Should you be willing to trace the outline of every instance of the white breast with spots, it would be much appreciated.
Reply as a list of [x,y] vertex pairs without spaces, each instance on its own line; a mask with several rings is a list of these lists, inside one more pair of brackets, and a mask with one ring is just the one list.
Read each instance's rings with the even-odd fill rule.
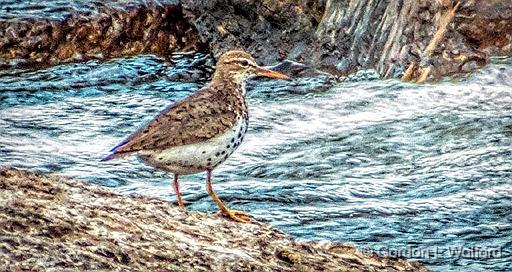
[[239,146],[243,140],[248,126],[248,118],[245,114],[233,127],[223,134],[210,139],[205,142],[176,147],[158,152],[140,152],[138,157],[146,163],[170,172],[181,175],[192,174],[204,171],[214,168],[226,160]]

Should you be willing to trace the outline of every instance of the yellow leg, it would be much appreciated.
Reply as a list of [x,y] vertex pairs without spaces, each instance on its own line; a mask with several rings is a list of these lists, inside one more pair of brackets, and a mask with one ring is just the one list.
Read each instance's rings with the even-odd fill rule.
[[250,216],[247,214],[243,212],[235,210],[229,210],[213,190],[211,182],[211,170],[207,170],[207,183],[206,188],[208,193],[212,198],[219,208],[220,209],[220,213],[225,216],[234,221],[242,223],[250,223]]
[[174,189],[175,191],[178,204],[181,209],[185,210],[185,206],[183,201],[179,190],[179,186],[178,179],[179,175],[175,174],[174,177]]

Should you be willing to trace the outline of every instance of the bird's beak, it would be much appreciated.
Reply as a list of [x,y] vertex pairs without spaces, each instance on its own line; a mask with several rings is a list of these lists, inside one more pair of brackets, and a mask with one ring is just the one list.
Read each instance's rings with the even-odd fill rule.
[[257,75],[260,76],[272,78],[285,80],[289,80],[290,78],[287,76],[281,73],[262,67],[258,67],[258,69],[256,72]]

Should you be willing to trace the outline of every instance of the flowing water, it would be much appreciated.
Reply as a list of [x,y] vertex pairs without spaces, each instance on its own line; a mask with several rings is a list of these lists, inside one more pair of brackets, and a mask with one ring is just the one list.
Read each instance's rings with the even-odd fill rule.
[[[350,77],[343,82],[333,83],[322,77],[298,78],[291,82],[256,79],[249,84],[250,128],[242,147],[214,172],[214,188],[231,208],[248,211],[257,219],[274,225],[300,239],[356,243],[363,251],[392,256],[402,256],[422,261],[435,271],[512,271],[512,59],[496,59],[492,65],[460,80],[420,85],[405,83],[395,80],[376,80],[364,73]],[[151,55],[101,62],[64,65],[36,71],[14,70],[0,72],[0,165],[9,165],[80,178],[128,194],[134,193],[158,197],[174,202],[175,198],[171,184],[171,175],[154,170],[131,158],[103,163],[98,162],[108,150],[170,103],[190,95],[206,81],[213,61],[199,54],[176,54],[169,63]],[[204,173],[181,178],[182,191],[189,209],[214,212],[216,208],[204,189]]]

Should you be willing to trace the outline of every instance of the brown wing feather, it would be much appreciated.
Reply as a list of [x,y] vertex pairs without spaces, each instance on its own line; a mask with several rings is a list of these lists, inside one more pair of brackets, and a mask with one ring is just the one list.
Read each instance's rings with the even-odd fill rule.
[[104,159],[107,160],[124,156],[142,150],[161,150],[173,147],[197,143],[203,141],[210,139],[222,133],[233,126],[237,119],[237,114],[219,93],[213,93],[205,90],[201,90],[195,94],[183,100],[169,106],[161,112],[145,126],[134,133],[111,151],[114,153]]

